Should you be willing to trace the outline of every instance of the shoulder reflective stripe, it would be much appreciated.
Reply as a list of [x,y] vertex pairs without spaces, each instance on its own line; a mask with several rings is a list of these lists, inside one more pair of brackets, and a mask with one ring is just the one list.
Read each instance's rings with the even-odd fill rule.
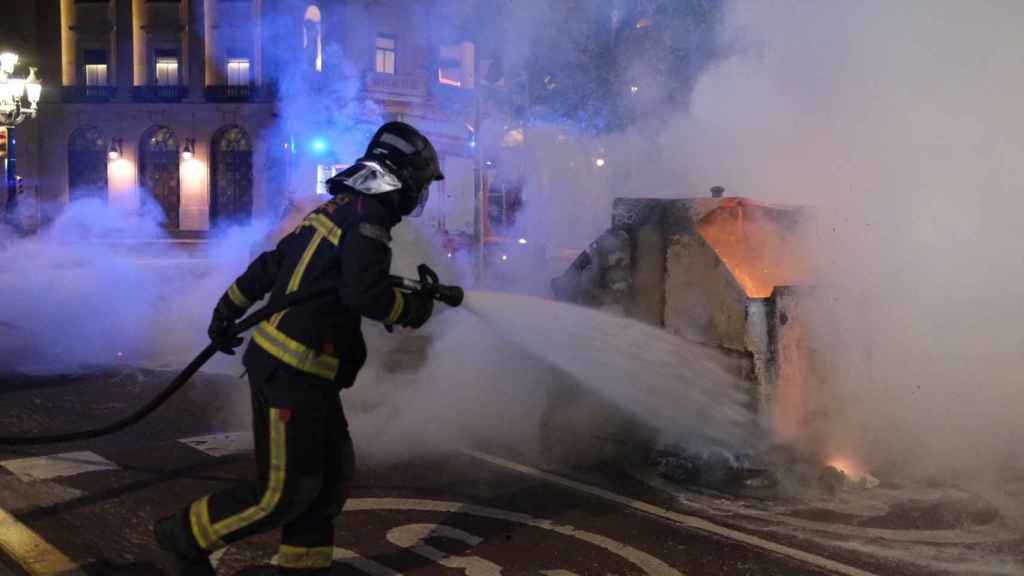
[[313,255],[319,246],[321,241],[325,236],[321,231],[317,230],[307,246],[291,277],[286,293],[290,294],[298,290],[303,276]]
[[[324,237],[323,231],[317,230],[310,240],[301,258],[293,272],[286,290],[286,294],[290,294],[298,290],[303,276],[313,255]],[[287,309],[273,315],[270,320],[271,325],[276,327],[286,313]]]
[[304,223],[313,227],[318,231],[322,233],[327,240],[336,246],[339,244],[343,232],[341,228],[324,215],[315,213],[305,218]]
[[295,368],[324,378],[332,381],[338,371],[339,359],[330,355],[319,353],[287,336],[282,332],[265,321],[257,326],[253,333],[253,339],[259,346],[279,360]]
[[232,302],[241,308],[248,309],[253,303],[241,292],[236,283],[233,283],[228,290],[228,295]]
[[333,562],[333,546],[319,547],[309,547],[291,546],[282,544],[272,560],[272,564],[286,568],[305,569],[325,568],[330,567]]
[[388,324],[394,324],[402,314],[404,307],[405,298],[401,291],[394,289],[395,299],[392,310],[385,322]]
[[250,525],[271,514],[281,499],[285,483],[287,458],[286,447],[286,424],[279,417],[280,409],[270,408],[269,413],[269,447],[270,451],[268,480],[261,500],[255,505],[233,516],[228,517],[218,522],[212,526],[212,535],[217,539]]
[[213,531],[209,515],[208,500],[208,496],[197,501],[193,502],[190,508],[190,522],[193,535],[196,541],[203,550],[212,551],[224,547],[225,544],[213,536]]

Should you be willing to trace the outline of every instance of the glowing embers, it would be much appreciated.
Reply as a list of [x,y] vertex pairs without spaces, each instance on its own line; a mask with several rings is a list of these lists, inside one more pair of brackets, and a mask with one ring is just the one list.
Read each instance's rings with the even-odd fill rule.
[[768,298],[776,286],[803,284],[810,278],[809,264],[802,256],[803,251],[799,243],[801,230],[799,219],[792,209],[774,208],[737,198],[724,200],[720,206],[709,211],[702,217],[697,225],[697,230],[726,266],[749,298]]
[[848,477],[856,481],[863,476],[866,472],[863,465],[855,460],[848,456],[837,455],[826,460],[826,465],[834,468],[841,472]]

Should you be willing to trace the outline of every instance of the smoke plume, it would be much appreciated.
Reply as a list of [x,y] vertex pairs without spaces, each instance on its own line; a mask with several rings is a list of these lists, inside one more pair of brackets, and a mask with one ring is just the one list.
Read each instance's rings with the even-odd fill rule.
[[[830,2],[727,2],[711,55],[687,106],[662,106],[647,110],[646,120],[601,136],[575,137],[568,126],[551,124],[534,131],[528,191],[529,221],[556,247],[583,246],[608,222],[609,199],[615,196],[702,197],[712,185],[724,185],[728,194],[813,208],[817,223],[809,249],[818,270],[809,335],[827,369],[823,384],[826,415],[804,438],[826,438],[820,456],[842,455],[872,467],[932,478],[980,477],[1020,465],[1024,392],[1017,369],[1022,341],[1018,316],[1024,284],[1017,252],[1024,143],[1019,106],[1023,93],[1024,43],[1014,29],[1024,13],[1016,2]],[[649,77],[637,66],[634,80],[642,93]],[[593,163],[598,155],[606,160],[599,178]]]

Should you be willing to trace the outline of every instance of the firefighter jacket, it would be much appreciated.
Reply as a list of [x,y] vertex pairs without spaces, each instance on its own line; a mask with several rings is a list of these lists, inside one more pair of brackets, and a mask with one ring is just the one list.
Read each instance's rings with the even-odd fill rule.
[[313,286],[336,284],[338,299],[310,303],[280,312],[255,327],[243,361],[249,370],[277,362],[331,383],[338,389],[351,386],[366,359],[366,347],[361,328],[362,316],[391,325],[400,319],[405,303],[403,294],[391,286],[389,279],[391,259],[390,230],[400,219],[377,198],[348,189],[324,203],[307,215],[297,227],[280,241],[275,248],[259,255],[230,287],[224,297],[243,311],[269,293],[271,304],[291,293]]

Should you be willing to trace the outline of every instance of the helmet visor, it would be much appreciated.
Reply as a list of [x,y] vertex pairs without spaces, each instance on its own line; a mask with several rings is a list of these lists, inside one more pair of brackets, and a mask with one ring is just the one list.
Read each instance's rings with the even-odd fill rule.
[[430,182],[421,189],[416,207],[410,214],[413,217],[420,217],[424,210],[426,204],[429,198],[430,188]]

